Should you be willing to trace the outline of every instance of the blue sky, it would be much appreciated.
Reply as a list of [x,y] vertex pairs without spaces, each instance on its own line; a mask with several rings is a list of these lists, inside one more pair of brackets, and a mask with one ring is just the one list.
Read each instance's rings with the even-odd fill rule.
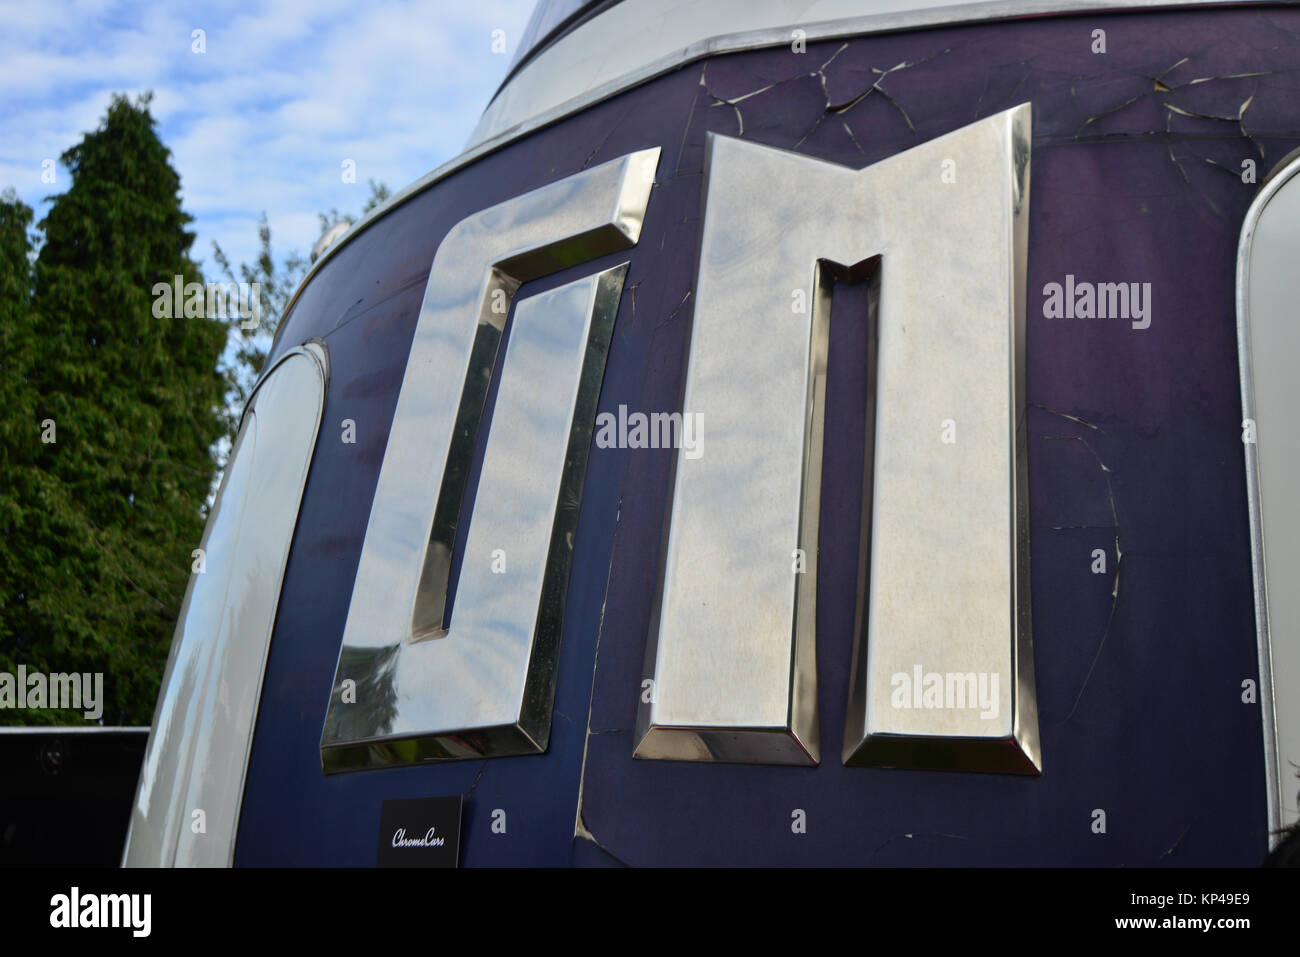
[[[201,3],[140,3],[97,0],[0,0],[0,190],[11,186],[41,217],[48,207],[43,198],[69,187],[67,170],[58,165],[54,185],[41,182],[42,160],[59,156],[100,122],[112,94],[153,91],[152,112],[182,180],[182,199],[198,237],[191,253],[215,279],[210,245],[217,240],[236,264],[255,254],[257,219],[266,210],[278,257],[293,248],[306,252],[319,235],[318,212],[357,213],[369,195],[368,178],[397,190],[460,152],[482,110],[505,75],[534,0],[255,0]],[[341,164],[346,158],[356,161],[356,184],[342,183]],[[193,53],[195,29],[205,30],[206,53]],[[505,31],[505,53],[493,53],[493,30]]]

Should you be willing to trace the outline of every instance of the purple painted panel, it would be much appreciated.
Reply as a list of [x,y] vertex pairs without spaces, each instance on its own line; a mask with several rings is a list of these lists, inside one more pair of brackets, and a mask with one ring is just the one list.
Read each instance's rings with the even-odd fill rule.
[[[1234,255],[1240,223],[1257,186],[1241,182],[1243,159],[1265,172],[1300,141],[1300,10],[1261,8],[1076,16],[940,29],[727,55],[681,69],[505,147],[419,194],[338,251],[301,295],[277,348],[322,335],[331,348],[331,387],[272,645],[249,773],[237,858],[242,864],[369,862],[382,799],[464,793],[464,864],[523,863],[1252,865],[1264,856],[1266,822],[1259,706],[1241,703],[1241,681],[1257,677],[1233,307]],[[1026,100],[1034,103],[1027,354],[1033,622],[1044,771],[1041,778],[841,767],[839,760],[853,619],[862,447],[862,289],[839,287],[832,326],[820,550],[818,652],[823,764],[811,769],[632,761],[632,735],[672,452],[593,448],[576,539],[550,749],[546,755],[322,776],[316,747],[357,561],[424,282],[438,242],[461,217],[595,163],[653,145],[664,150],[641,241],[635,249],[525,287],[523,296],[630,258],[631,266],[608,360],[600,409],[676,410],[680,402],[697,249],[705,135],[712,130],[859,168]],[[1151,283],[1151,327],[1139,330],[1122,320],[1044,319],[1043,286],[1066,278]],[[357,420],[358,446],[333,442],[343,417]],[[598,844],[571,836],[581,777],[581,819]],[[490,834],[493,808],[511,816],[508,836]],[[1107,575],[1091,574],[1093,548],[1107,550]],[[807,834],[791,833],[792,809],[807,811]],[[1108,833],[1091,832],[1093,809],[1107,810]],[[1091,53],[1093,30],[1106,30],[1106,54]]]

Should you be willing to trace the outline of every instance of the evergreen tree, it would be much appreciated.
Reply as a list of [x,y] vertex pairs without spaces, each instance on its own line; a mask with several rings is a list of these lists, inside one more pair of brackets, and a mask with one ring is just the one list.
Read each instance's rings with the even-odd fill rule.
[[[102,125],[61,157],[73,180],[40,224],[45,239],[30,276],[23,271],[28,249],[20,204],[0,208],[0,263],[5,332],[3,364],[6,414],[0,481],[0,527],[4,540],[0,571],[0,671],[104,672],[104,724],[149,724],[170,642],[206,516],[205,505],[215,465],[210,449],[229,426],[218,365],[232,320],[199,316],[155,317],[153,289],[157,283],[203,282],[188,253],[194,238],[179,199],[180,180],[154,128],[147,95],[134,104],[115,96]],[[81,723],[79,712],[0,711],[0,722]],[[43,423],[52,419],[54,442],[43,441]]]
[[[8,189],[0,199],[0,411],[0,513],[0,670],[6,670],[10,660],[23,658],[32,631],[32,613],[24,587],[30,556],[20,541],[26,526],[45,519],[44,514],[24,515],[26,503],[39,501],[38,473],[28,466],[40,439],[40,420],[36,413],[36,402],[26,380],[34,351],[35,326],[31,310],[33,254],[28,232],[34,213]],[[21,714],[0,712],[0,720],[21,720]]]

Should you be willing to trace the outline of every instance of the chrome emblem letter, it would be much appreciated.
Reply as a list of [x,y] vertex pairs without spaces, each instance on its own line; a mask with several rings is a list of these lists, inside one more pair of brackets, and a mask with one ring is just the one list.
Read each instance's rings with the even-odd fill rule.
[[[824,390],[831,281],[836,277],[872,282],[868,427],[857,633],[843,752],[844,763],[1037,773],[1039,763],[1029,618],[1026,464],[1024,425],[1024,302],[1030,113],[1027,103],[860,170],[711,134],[704,219],[683,413],[703,415],[711,438],[706,456],[677,459],[661,585],[647,653],[654,693],[640,706],[637,757],[808,765],[820,761],[815,645],[817,553]],[[812,308],[791,310],[801,290]],[[805,565],[790,561],[801,548]]]
[[[537,753],[547,749],[570,544],[601,378],[626,266],[620,266],[520,302],[512,325],[450,629],[444,615],[452,551],[474,442],[509,302],[522,283],[636,244],[658,161],[658,148],[632,153],[483,211],[460,222],[441,242],[432,266],[375,493],[321,742],[325,770],[480,756]],[[351,680],[357,702],[344,701],[343,685]]]

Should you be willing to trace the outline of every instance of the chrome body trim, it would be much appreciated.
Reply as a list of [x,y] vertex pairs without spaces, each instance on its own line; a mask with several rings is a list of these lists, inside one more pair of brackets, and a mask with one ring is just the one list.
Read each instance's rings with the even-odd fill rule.
[[[628,68],[616,76],[564,100],[558,100],[532,114],[513,118],[510,125],[494,124],[500,131],[474,134],[463,152],[399,191],[363,217],[312,263],[282,314],[287,317],[308,283],[330,258],[378,219],[455,171],[508,144],[612,96],[686,64],[717,54],[789,44],[790,30],[768,28],[698,39],[651,62]],[[865,15],[802,26],[809,41],[1010,19],[1095,12],[1099,13],[1239,5],[1272,6],[1288,5],[1282,0],[995,0],[913,10]],[[526,80],[522,69],[498,94]],[[547,47],[528,64],[540,63],[549,51]],[[609,11],[583,25],[598,23]],[[624,0],[610,11],[623,7],[630,0]],[[581,35],[581,28],[564,38]]]
[[79,726],[35,725],[37,726],[7,727],[0,727],[0,735],[37,734],[73,735],[88,734],[148,733],[152,730],[147,726],[99,726],[95,725]]
[[[1240,235],[1237,260],[1236,302],[1243,427],[1243,448],[1247,482],[1259,667],[1258,699],[1262,714],[1271,847],[1277,843],[1283,830],[1300,820],[1300,665],[1300,589],[1300,516],[1292,503],[1294,478],[1300,468],[1300,439],[1291,420],[1300,404],[1300,385],[1293,374],[1296,357],[1300,355],[1300,334],[1295,321],[1295,267],[1300,255],[1300,157],[1293,154],[1269,175],[1247,212]],[[1268,588],[1270,576],[1278,587]]]
[[583,20],[601,12],[601,8],[618,3],[623,0],[537,0],[512,56],[506,80],[502,82],[503,87],[523,63],[527,62]]
[[244,783],[262,689],[262,679],[299,508],[315,446],[328,383],[328,352],[323,342],[312,341],[292,349],[266,371],[248,402],[200,546],[205,567],[192,575],[180,613],[141,770],[123,858],[124,866],[228,866],[233,858]]

